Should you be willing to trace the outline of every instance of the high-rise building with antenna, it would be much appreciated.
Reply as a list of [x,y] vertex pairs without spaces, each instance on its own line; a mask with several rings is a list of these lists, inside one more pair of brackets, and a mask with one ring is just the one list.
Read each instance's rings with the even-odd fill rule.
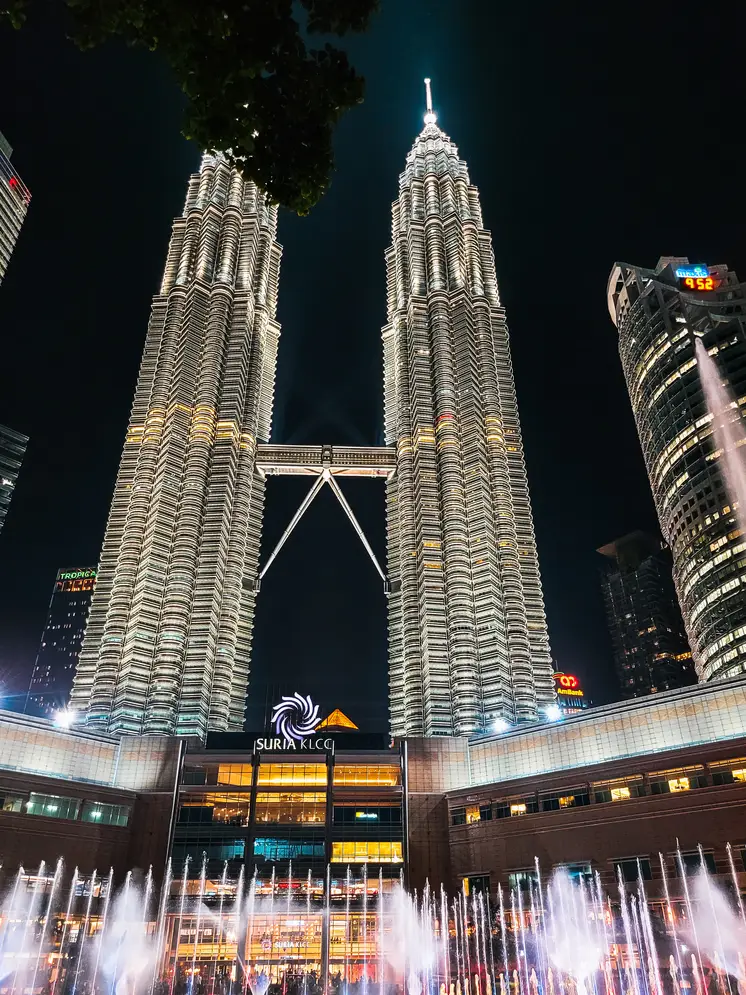
[[[91,728],[117,733],[170,733],[203,737],[211,730],[239,730],[243,721],[255,600],[262,578],[321,488],[328,483],[381,576],[389,604],[391,732],[398,736],[471,735],[503,722],[535,720],[556,700],[504,310],[499,300],[490,235],[482,225],[479,196],[453,143],[437,126],[428,83],[426,124],[408,157],[394,209],[393,244],[387,254],[388,322],[383,331],[386,447],[295,446],[268,444],[279,328],[275,319],[280,249],[275,239],[276,210],[220,156],[206,156],[190,183],[184,215],[175,222],[161,293],[156,298],[71,703]],[[340,486],[346,476],[382,477],[387,481],[388,573],[380,566]],[[308,494],[261,570],[258,563],[266,475],[303,475],[312,479]]]
[[465,735],[488,729],[495,720],[535,720],[556,698],[505,313],[499,297],[491,238],[483,223],[479,195],[453,142],[438,126],[427,79],[427,109],[424,126],[408,156],[393,209],[392,244],[387,253],[388,321],[384,329],[386,441],[397,448],[396,474],[387,483],[391,727],[396,735]]

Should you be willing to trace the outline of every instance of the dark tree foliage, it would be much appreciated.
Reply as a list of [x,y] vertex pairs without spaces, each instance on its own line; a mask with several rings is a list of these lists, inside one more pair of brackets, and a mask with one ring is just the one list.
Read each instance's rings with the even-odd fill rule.
[[[345,111],[363,99],[364,81],[350,65],[344,52],[328,44],[317,50],[307,48],[298,22],[293,17],[291,0],[65,0],[73,16],[72,39],[85,50],[117,37],[158,52],[166,59],[188,99],[184,135],[208,151],[223,150],[246,176],[265,190],[274,201],[298,213],[306,214],[328,188],[333,167],[332,135],[335,124]],[[365,30],[380,0],[299,0],[306,16],[305,33],[342,34]],[[18,27],[23,23],[27,0],[0,0],[0,13]]]

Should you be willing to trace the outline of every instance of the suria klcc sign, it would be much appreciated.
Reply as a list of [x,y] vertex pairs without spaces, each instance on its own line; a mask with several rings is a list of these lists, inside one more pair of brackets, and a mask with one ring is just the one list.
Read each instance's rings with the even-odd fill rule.
[[319,722],[319,707],[313,703],[311,697],[296,693],[290,696],[284,696],[278,704],[274,706],[271,719],[276,735],[272,737],[261,737],[256,739],[254,748],[258,751],[333,751],[334,745],[333,739],[329,737],[313,737]]

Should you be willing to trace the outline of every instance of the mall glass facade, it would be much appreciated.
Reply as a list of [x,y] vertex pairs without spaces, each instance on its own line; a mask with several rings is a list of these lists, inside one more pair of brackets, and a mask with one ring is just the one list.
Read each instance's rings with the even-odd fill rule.
[[[317,979],[376,980],[378,943],[391,926],[387,913],[379,915],[380,905],[405,875],[405,832],[403,759],[399,749],[312,754],[214,753],[209,750],[187,755],[174,828],[169,908],[167,922],[168,971],[199,971],[212,991],[228,985],[238,957],[252,974],[267,974],[273,982],[308,973]],[[233,916],[234,927],[217,929],[215,914]],[[203,916],[204,907],[214,915]]]

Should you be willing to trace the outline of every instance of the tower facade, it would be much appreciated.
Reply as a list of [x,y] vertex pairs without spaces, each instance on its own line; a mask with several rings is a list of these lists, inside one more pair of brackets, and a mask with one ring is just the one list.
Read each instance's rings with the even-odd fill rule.
[[[725,458],[742,462],[746,434],[746,287],[727,266],[692,266],[686,258],[663,257],[653,270],[618,262],[613,268],[608,283],[608,307],[619,336],[619,351],[662,533],[673,554],[673,576],[697,673],[700,681],[736,676],[746,670],[746,538],[737,518],[737,498],[726,482]],[[726,381],[733,398],[725,410],[708,410],[696,342],[700,341],[715,364],[721,381]],[[728,454],[715,437],[725,423],[734,442]]]
[[154,301],[130,420],[103,545],[96,586],[70,703],[89,728],[115,733],[170,734],[205,737],[207,730],[242,730],[247,687],[265,480],[256,467],[257,443],[269,440],[279,327],[275,319],[281,249],[276,240],[277,209],[220,156],[207,156],[190,181],[183,215],[174,223],[161,290]]
[[0,284],[3,279],[30,202],[30,193],[10,162],[12,150],[4,136],[0,133]]
[[28,437],[0,424],[0,532],[2,530],[17,481],[21,466],[28,442]]
[[83,639],[96,579],[96,567],[61,568],[57,575],[48,611],[47,619],[30,681],[25,712],[49,718],[67,705],[75,670]]
[[428,88],[428,110],[423,128],[407,158],[393,210],[392,243],[386,254],[388,321],[383,330],[386,443],[396,447],[396,474],[387,481],[390,711],[393,735],[469,735],[486,729],[498,718],[512,722],[538,719],[542,708],[556,699],[505,313],[498,292],[491,238],[483,224],[478,193],[453,142],[437,127]]
[[695,684],[697,679],[672,577],[672,560],[669,548],[658,537],[637,531],[608,544],[597,551],[604,556],[602,587],[608,626],[612,642],[615,668],[623,697],[630,698]]

